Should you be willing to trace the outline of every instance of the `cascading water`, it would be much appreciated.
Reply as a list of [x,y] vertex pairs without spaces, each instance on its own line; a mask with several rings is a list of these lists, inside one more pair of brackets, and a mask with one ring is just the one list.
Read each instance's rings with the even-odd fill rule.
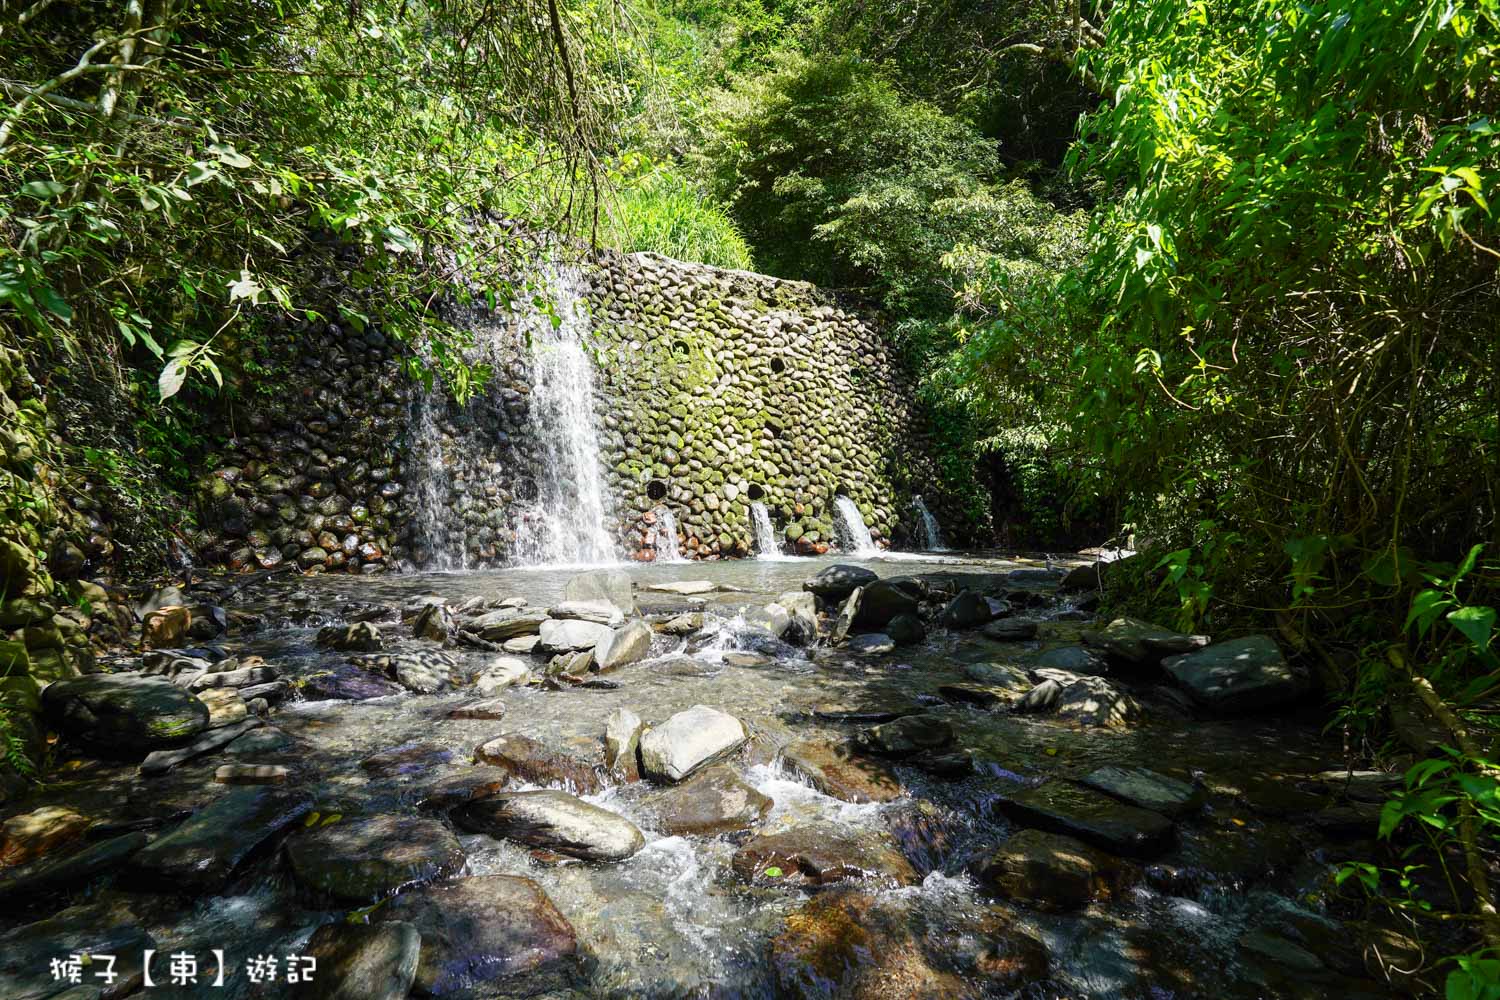
[[879,553],[861,513],[853,500],[846,496],[837,496],[835,500],[835,524],[840,548],[847,554],[862,556],[874,555]]
[[554,304],[555,317],[535,309],[522,315],[532,348],[531,415],[533,431],[540,443],[541,473],[537,499],[517,520],[516,557],[521,565],[599,564],[613,562],[619,557],[605,527],[606,507],[604,475],[600,462],[599,434],[594,408],[593,363],[583,346],[588,325],[580,273],[572,267],[544,271],[545,289]]
[[913,499],[913,506],[919,516],[924,538],[924,551],[948,551],[943,539],[939,523],[936,518],[927,507],[921,495],[915,495]]
[[680,563],[685,561],[680,552],[677,524],[674,513],[668,508],[664,506],[655,509],[655,521],[654,544],[656,556],[655,561],[659,563]]
[[758,559],[779,559],[784,558],[778,541],[778,537],[766,506],[759,502],[752,502],[750,506],[757,555]]

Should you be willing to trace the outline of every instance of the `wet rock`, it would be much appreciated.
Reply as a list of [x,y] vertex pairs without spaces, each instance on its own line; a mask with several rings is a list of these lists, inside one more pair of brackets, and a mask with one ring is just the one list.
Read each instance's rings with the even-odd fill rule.
[[989,622],[997,616],[985,597],[971,590],[963,590],[944,607],[940,617],[943,624],[948,628],[963,629],[976,628]]
[[139,767],[140,773],[144,776],[160,775],[189,760],[223,748],[241,736],[263,725],[260,719],[247,719],[232,725],[208,731],[186,746],[173,750],[154,751],[145,757]]
[[383,649],[383,641],[378,627],[371,622],[357,622],[346,626],[330,625],[319,630],[316,641],[319,646],[340,651],[357,652],[375,652]]
[[318,900],[351,905],[366,905],[387,897],[406,887],[433,881],[460,869],[467,857],[455,837],[438,821],[420,817],[388,816],[347,819],[290,836],[284,849],[296,880]]
[[496,698],[482,700],[465,703],[449,711],[448,718],[455,719],[498,721],[504,718],[506,706],[503,700]]
[[632,614],[636,609],[632,582],[628,574],[618,570],[597,570],[571,577],[565,585],[564,594],[567,601],[607,601],[624,615]]
[[316,960],[316,973],[311,983],[295,995],[318,1000],[405,1000],[413,985],[421,954],[421,936],[414,925],[397,921],[372,924],[354,924],[342,921],[322,925],[315,930],[301,953]]
[[718,589],[717,585],[708,580],[689,580],[672,582],[650,585],[647,589],[657,592],[674,594],[680,596],[692,596],[710,593]]
[[848,745],[825,740],[803,740],[788,745],[783,751],[783,761],[822,793],[844,801],[856,803],[890,801],[901,796],[903,791],[899,778],[884,761],[857,753]]
[[1140,620],[1126,617],[1113,620],[1101,629],[1084,631],[1081,636],[1086,644],[1103,650],[1111,656],[1135,665],[1149,665],[1157,663],[1164,657],[1187,653],[1207,646],[1210,640],[1208,636],[1177,633]]
[[1130,768],[1106,766],[1092,772],[1080,780],[1081,784],[1103,792],[1129,804],[1153,811],[1172,818],[1180,817],[1201,807],[1204,797],[1202,790],[1188,783],[1142,768]]
[[506,640],[500,645],[504,652],[519,655],[529,654],[534,651],[540,640],[540,635],[525,635]]
[[776,834],[758,836],[745,843],[733,855],[731,866],[737,878],[758,885],[828,885],[845,881],[872,879],[897,885],[914,885],[919,878],[892,838],[882,831],[867,830],[853,831],[823,823],[813,823]]
[[878,574],[864,567],[842,564],[837,564],[825,568],[804,582],[803,589],[831,602],[845,599],[856,588],[866,586],[878,579]]
[[945,684],[937,689],[938,695],[948,702],[968,704],[987,710],[1011,704],[1020,697],[1014,692],[1000,687],[970,684]]
[[886,633],[896,645],[911,645],[922,642],[926,637],[926,629],[920,617],[916,614],[905,613],[894,616],[886,627]]
[[377,923],[399,922],[413,925],[421,936],[421,954],[414,985],[416,995],[438,997],[530,996],[566,986],[576,968],[577,945],[573,929],[534,880],[514,876],[494,875],[463,879],[447,885],[428,886],[401,893],[374,913]]
[[578,620],[561,621],[548,620],[540,625],[540,639],[536,650],[545,654],[591,650],[612,631],[606,626]]
[[412,624],[414,637],[426,639],[440,643],[448,641],[456,626],[453,612],[443,603],[427,603],[417,615]]
[[123,834],[94,843],[62,856],[53,855],[25,866],[0,872],[0,900],[12,899],[21,900],[41,898],[41,894],[71,890],[85,885],[94,879],[119,869],[137,852],[147,844],[148,838],[145,833],[137,831]]
[[690,635],[702,629],[704,624],[704,615],[700,612],[692,612],[676,616],[658,626],[657,630],[667,635],[680,636]]
[[829,636],[828,641],[828,646],[839,646],[845,643],[859,615],[863,594],[863,587],[856,587],[844,601]]
[[610,601],[601,599],[585,601],[565,601],[549,609],[550,618],[561,620],[578,620],[618,628],[624,621],[624,613]]
[[640,754],[643,772],[652,779],[679,782],[697,769],[738,749],[749,738],[744,726],[736,717],[702,705],[695,705],[690,709],[677,713],[660,725],[649,730],[641,737]]
[[296,750],[297,742],[283,731],[272,726],[263,726],[246,732],[236,738],[223,749],[225,753],[236,755],[280,754]]
[[254,701],[259,700],[265,703],[281,702],[290,694],[290,686],[284,679],[266,683],[237,688],[238,697],[246,703],[247,710],[251,710],[249,705]]
[[658,827],[667,835],[708,836],[750,829],[770,810],[773,801],[745,782],[731,766],[720,764],[704,769],[680,784],[652,794],[642,802],[642,807],[654,816]]
[[454,756],[451,750],[438,744],[424,741],[411,741],[366,757],[360,761],[360,767],[374,777],[389,777],[423,773],[451,762]]
[[866,633],[854,636],[849,639],[848,647],[851,652],[868,655],[881,655],[895,651],[896,644],[892,637],[886,634],[878,633]]
[[1308,689],[1304,678],[1289,665],[1274,640],[1264,635],[1253,636],[1217,643],[1196,651],[1164,660],[1163,666],[1176,682],[1199,704],[1218,714],[1231,714],[1271,708],[1297,700]]
[[624,817],[559,790],[537,790],[501,793],[471,802],[453,811],[452,818],[463,829],[590,861],[620,861],[632,856],[644,846],[644,837],[636,826]]
[[99,754],[131,754],[180,745],[207,728],[209,709],[199,700],[167,680],[135,674],[90,675],[52,683],[42,692],[42,708],[49,722],[63,734]]
[[643,660],[649,652],[653,636],[651,628],[642,621],[634,621],[607,634],[594,649],[594,660],[600,673]]
[[1161,814],[1121,803],[1103,794],[1065,781],[1053,780],[1039,786],[1005,794],[996,803],[1001,812],[1019,824],[1073,837],[1112,853],[1135,857],[1148,857],[1162,852],[1171,845],[1173,834],[1173,823]]
[[505,642],[519,637],[537,634],[543,623],[551,620],[545,611],[521,608],[506,608],[482,615],[467,624],[467,628],[489,642]]
[[189,690],[195,693],[210,689],[225,688],[240,688],[274,682],[280,674],[277,668],[264,665],[253,665],[230,670],[213,670],[195,678],[187,685]]
[[1019,713],[1051,713],[1063,720],[1090,727],[1124,728],[1138,719],[1141,713],[1139,704],[1120,688],[1100,677],[1083,677],[1056,670],[1038,671],[1043,680],[1012,705],[1012,710]]
[[965,666],[965,674],[970,680],[988,687],[999,688],[1018,694],[1024,694],[1034,686],[1027,672],[1021,668],[999,663],[972,663]]
[[955,738],[951,724],[932,715],[911,715],[875,726],[862,732],[857,739],[860,747],[871,753],[893,756],[902,756],[926,750],[939,750],[950,746]]
[[455,773],[449,773],[433,778],[418,779],[414,786],[417,807],[422,810],[444,812],[475,800],[496,794],[506,789],[511,779],[510,772],[501,767],[475,766]]
[[130,866],[144,887],[174,891],[217,892],[227,884],[236,866],[262,843],[302,817],[311,807],[312,799],[305,791],[274,788],[238,788],[230,790],[134,856]]
[[1020,642],[1034,639],[1038,631],[1038,623],[1032,620],[1017,618],[1008,618],[986,624],[981,630],[982,635],[992,640],[1004,642]]
[[640,777],[638,754],[639,741],[644,729],[644,723],[638,715],[629,709],[624,707],[617,709],[608,716],[605,723],[605,766],[627,782],[637,781]]
[[562,653],[552,657],[546,668],[546,674],[550,681],[559,680],[574,683],[591,671],[595,663],[593,650],[580,652]]
[[50,805],[8,818],[0,826],[0,868],[22,865],[43,857],[63,845],[80,838],[92,822],[90,818],[67,807]]
[[1080,908],[1091,902],[1116,897],[1125,887],[1125,869],[1117,859],[1096,850],[1073,838],[1032,829],[1015,834],[981,864],[977,873],[980,880],[1000,897],[1047,911],[1060,911]]
[[1240,948],[1261,959],[1268,961],[1279,969],[1297,973],[1318,973],[1327,969],[1322,960],[1302,947],[1271,931],[1264,929],[1256,929],[1241,935],[1237,942]]
[[863,587],[857,615],[854,619],[855,626],[864,629],[877,629],[885,627],[891,620],[901,615],[917,615],[920,611],[920,600],[894,579],[877,579]]
[[197,696],[209,709],[209,730],[246,719],[248,713],[245,700],[235,688],[213,688],[199,692]]
[[816,596],[808,591],[794,591],[781,594],[776,602],[786,613],[788,620],[787,628],[781,636],[785,641],[800,645],[809,645],[816,641],[818,634],[818,622]]
[[143,981],[143,952],[156,948],[156,940],[141,927],[141,920],[120,904],[97,903],[70,907],[45,920],[17,927],[0,936],[0,995],[9,1000],[40,1000],[57,996],[67,987],[51,976],[52,959],[66,959],[69,955],[115,956],[115,983],[106,987],[100,979],[87,985],[100,988],[100,1000],[112,1000],[135,991]]
[[313,672],[300,680],[300,685],[304,695],[309,700],[367,700],[401,693],[404,689],[399,685],[350,664],[339,664]]
[[540,785],[557,785],[579,794],[594,794],[602,789],[603,783],[591,765],[578,757],[552,750],[534,739],[518,734],[507,734],[492,739],[480,745],[475,752],[476,759],[506,769],[518,779]]
[[884,698],[876,696],[868,704],[824,703],[813,708],[814,717],[828,722],[861,724],[878,724],[921,712],[922,708],[918,703],[901,698]]
[[1090,649],[1077,645],[1070,645],[1044,650],[1027,657],[1025,661],[1030,667],[1060,670],[1083,676],[1101,676],[1107,672],[1109,666],[1103,656]]
[[531,669],[525,661],[509,656],[494,657],[475,678],[474,685],[479,694],[489,696],[508,688],[528,683],[531,679]]
[[239,785],[268,785],[285,784],[290,774],[289,768],[283,765],[266,764],[239,763],[222,765],[214,771],[214,780],[220,784]]

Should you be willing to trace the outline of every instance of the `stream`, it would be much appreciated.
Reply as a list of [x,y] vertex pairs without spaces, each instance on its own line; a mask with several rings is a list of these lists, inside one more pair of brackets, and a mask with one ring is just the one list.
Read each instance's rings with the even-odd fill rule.
[[[406,898],[496,875],[525,876],[544,892],[576,938],[562,973],[490,977],[472,954],[469,978],[430,980],[433,941],[423,922],[423,966],[414,995],[696,998],[996,996],[1122,998],[1391,996],[1394,988],[1360,967],[1360,948],[1374,930],[1342,924],[1326,912],[1332,869],[1363,850],[1336,818],[1351,808],[1328,773],[1342,768],[1340,748],[1315,704],[1228,719],[1203,718],[1152,674],[1108,673],[1141,707],[1124,725],[1089,726],[1048,714],[1013,714],[974,683],[991,667],[1032,671],[1051,652],[1063,663],[1095,621],[1055,589],[1049,565],[979,554],[752,560],[619,567],[634,584],[639,616],[656,626],[646,657],[597,675],[491,689],[503,718],[452,717],[479,699],[471,679],[512,655],[543,676],[548,659],[414,637],[409,611],[433,597],[469,616],[507,602],[543,609],[559,604],[578,569],[530,569],[365,576],[271,577],[228,601],[231,628],[202,654],[273,665],[294,691],[238,742],[144,776],[134,758],[110,761],[63,748],[48,781],[10,814],[62,805],[94,824],[64,852],[128,834],[155,841],[242,787],[214,780],[226,763],[286,767],[285,794],[304,795],[296,820],[244,853],[215,890],[142,877],[139,860],[24,892],[0,876],[0,939],[27,961],[0,959],[0,994],[9,1000],[60,994],[44,957],[118,920],[121,953],[147,934],[159,952],[146,996],[293,996],[250,978],[246,963],[258,955],[298,955],[323,923],[378,924]],[[1172,823],[1170,844],[1129,858],[1097,857],[1086,901],[1047,906],[1057,886],[999,893],[986,874],[988,859],[1029,824],[1013,805],[1016,794],[1109,768],[1147,769],[1193,786],[1195,806]],[[521,734],[603,777],[579,797],[635,824],[644,842],[623,861],[585,861],[458,825],[450,814],[477,797],[475,749],[502,734]],[[722,761],[769,804],[747,822],[717,835],[671,833],[662,822],[664,781],[626,781],[604,767],[605,720],[623,708],[652,726],[699,705],[739,719],[749,738]],[[862,567],[883,578],[917,577],[933,588],[924,639],[884,652],[784,642],[767,629],[765,606],[835,563]],[[377,817],[425,817],[458,841],[454,862],[413,878],[394,903],[330,893],[315,873],[327,858],[295,862],[296,840]],[[823,792],[786,758],[789,745],[840,747],[877,721],[915,716],[953,735],[948,747],[886,753],[869,773],[895,775],[900,793],[851,802]],[[440,691],[378,690],[352,701],[342,679],[371,676],[317,636],[359,620],[375,624],[386,654],[437,664]],[[955,573],[1010,581],[1012,615],[1037,624],[1034,639],[942,625],[938,584]],[[194,952],[204,970],[197,985],[169,983],[165,955]],[[376,868],[409,836],[420,856],[433,838],[420,832],[375,839]],[[855,877],[832,877],[817,853],[858,855]],[[679,596],[652,586],[706,580],[714,589]],[[550,784],[518,773],[501,780],[508,793]],[[771,862],[736,859],[759,844],[781,844]],[[224,952],[229,975],[213,986],[214,950]],[[453,924],[450,952],[478,951]],[[127,654],[108,669],[138,670],[141,654]],[[825,642],[839,609],[832,603],[822,623]],[[794,846],[813,859],[793,871]],[[77,996],[125,995],[124,986]]]

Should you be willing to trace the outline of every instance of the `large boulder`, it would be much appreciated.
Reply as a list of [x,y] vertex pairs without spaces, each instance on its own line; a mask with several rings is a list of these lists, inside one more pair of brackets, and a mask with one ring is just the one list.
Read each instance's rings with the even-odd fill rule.
[[600,673],[643,660],[649,653],[653,635],[651,627],[642,621],[633,621],[608,633],[594,648],[594,661]]
[[1187,653],[1208,645],[1210,641],[1209,636],[1178,633],[1137,619],[1125,617],[1111,621],[1101,629],[1083,631],[1082,638],[1086,644],[1103,650],[1111,656],[1137,666],[1152,665],[1161,661],[1163,657]]
[[565,585],[564,594],[566,601],[605,601],[612,605],[624,616],[635,613],[635,602],[632,582],[627,574],[619,570],[607,570],[590,571],[570,578]]
[[645,774],[653,779],[679,782],[699,768],[732,752],[742,745],[749,737],[742,722],[731,715],[703,705],[698,705],[675,714],[662,724],[649,730],[642,738],[640,744],[640,757]]
[[1213,644],[1197,651],[1169,658],[1162,663],[1166,671],[1196,702],[1215,713],[1232,714],[1275,707],[1298,699],[1308,690],[1305,678],[1288,664],[1275,641],[1263,634]]
[[941,617],[943,624],[949,628],[964,629],[979,627],[993,620],[997,615],[989,600],[982,595],[970,590],[963,590],[944,607]]
[[917,614],[920,610],[920,601],[911,588],[895,580],[881,579],[872,582],[864,587],[854,625],[862,629],[881,629],[897,616]]
[[202,701],[165,678],[147,677],[135,674],[93,675],[55,682],[42,691],[42,708],[49,722],[66,736],[99,753],[130,755],[182,745],[208,727],[210,711]]
[[414,993],[427,997],[469,997],[530,996],[566,987],[577,967],[577,945],[573,928],[537,883],[525,877],[490,875],[463,879],[453,883],[421,887],[400,894],[374,912],[375,921],[409,923],[419,931],[421,946]]
[[288,840],[285,850],[291,869],[300,884],[317,900],[357,906],[368,905],[390,896],[405,887],[432,881],[458,870],[464,863],[466,855],[454,836],[438,821],[419,817],[388,815],[346,820],[300,833]]
[[844,564],[837,564],[825,568],[804,582],[803,589],[831,602],[843,600],[856,588],[866,586],[878,579],[878,575],[867,568]]
[[463,829],[590,861],[622,861],[638,852],[644,844],[644,837],[638,828],[624,817],[558,790],[534,790],[502,793],[473,801],[453,811],[452,818]]

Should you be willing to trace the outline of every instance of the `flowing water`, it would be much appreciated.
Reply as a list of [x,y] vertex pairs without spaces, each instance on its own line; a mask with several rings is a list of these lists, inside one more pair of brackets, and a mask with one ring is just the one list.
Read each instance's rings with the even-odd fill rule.
[[783,554],[778,535],[765,504],[753,501],[750,506],[756,549],[756,558],[763,560],[775,560],[791,558]]
[[532,431],[543,447],[539,497],[519,522],[516,544],[517,561],[522,565],[586,565],[608,563],[620,558],[606,528],[607,505],[604,476],[600,463],[599,432],[594,406],[593,361],[585,349],[589,325],[580,274],[576,268],[558,267],[547,273],[546,289],[555,309],[551,316],[536,310],[525,314],[533,361],[530,398]]
[[913,506],[918,515],[922,527],[923,543],[923,550],[931,552],[941,552],[947,550],[937,518],[927,507],[921,495],[915,495],[913,499]]
[[877,554],[879,550],[874,541],[859,509],[852,499],[846,496],[837,496],[835,500],[835,526],[839,547],[845,553],[859,557]]
[[655,561],[661,563],[681,563],[685,561],[680,551],[677,522],[674,514],[668,507],[662,506],[655,509],[656,519],[654,537]]
[[[1252,809],[1253,789],[1338,766],[1338,746],[1320,736],[1318,719],[1292,713],[1230,721],[1191,721],[1166,704],[1125,730],[1081,729],[1047,719],[982,710],[940,696],[974,661],[1024,664],[1040,650],[1077,640],[1079,626],[1064,603],[1041,604],[1029,613],[1048,617],[1036,642],[1001,642],[937,628],[925,642],[879,658],[787,646],[758,627],[759,609],[837,559],[751,560],[628,567],[642,612],[662,619],[695,607],[705,614],[704,639],[657,636],[648,659],[610,673],[616,690],[507,688],[504,721],[450,720],[448,710],[474,698],[470,688],[429,695],[400,693],[365,701],[295,700],[274,711],[269,721],[298,742],[288,761],[324,816],[408,811],[428,782],[465,769],[473,747],[502,732],[516,732],[597,761],[605,716],[628,707],[652,725],[698,703],[737,715],[755,735],[732,765],[774,804],[756,831],[769,834],[815,823],[856,836],[894,836],[923,878],[911,888],[871,888],[877,907],[917,935],[912,947],[961,965],[997,918],[1045,943],[1051,971],[1024,995],[1051,998],[1173,998],[1282,996],[1252,984],[1253,961],[1234,942],[1288,906],[1307,906],[1339,850],[1277,814]],[[817,896],[789,886],[749,887],[729,871],[739,837],[666,836],[643,802],[653,789],[644,783],[612,786],[589,800],[631,818],[646,833],[645,849],[620,864],[553,863],[507,841],[461,833],[468,857],[463,874],[518,873],[538,881],[575,928],[585,960],[577,991],[550,997],[771,998],[787,966],[771,958],[785,919]],[[998,796],[1050,776],[1075,776],[1107,763],[1193,775],[1214,793],[1202,819],[1180,824],[1177,844],[1119,897],[1070,914],[1046,914],[993,899],[972,875],[976,862],[1014,831],[993,807]],[[338,666],[346,658],[312,643],[320,624],[375,619],[394,651],[435,650],[398,622],[398,609],[434,594],[451,603],[521,597],[542,608],[559,600],[571,573],[553,568],[271,581],[248,590],[237,610],[264,616],[265,628],[224,644],[235,654],[259,653],[297,680]],[[781,765],[780,749],[790,741],[815,737],[842,740],[858,729],[814,714],[825,703],[875,707],[915,701],[951,724],[978,765],[968,777],[939,778],[896,761],[906,795],[885,804],[852,804],[820,794]],[[295,949],[317,924],[345,915],[311,906],[298,895],[279,855],[261,856],[221,897],[146,906],[150,928],[163,948],[194,943],[238,954]],[[127,811],[120,798],[139,784],[132,766],[87,761],[46,789],[50,797],[99,814]],[[436,743],[453,751],[453,763],[399,778],[373,779],[356,762],[412,739]],[[209,788],[219,755],[182,765],[129,810],[169,814],[184,788]],[[932,571],[997,572],[1034,564],[954,555],[938,560],[855,560],[883,576]],[[695,601],[649,590],[652,583],[706,578],[721,588]],[[482,669],[496,654],[454,649],[460,677]],[[214,997],[250,997],[241,979]],[[1297,996],[1348,996],[1313,986]],[[907,996],[896,984],[872,996]],[[872,953],[857,961],[888,961],[891,955]]]

